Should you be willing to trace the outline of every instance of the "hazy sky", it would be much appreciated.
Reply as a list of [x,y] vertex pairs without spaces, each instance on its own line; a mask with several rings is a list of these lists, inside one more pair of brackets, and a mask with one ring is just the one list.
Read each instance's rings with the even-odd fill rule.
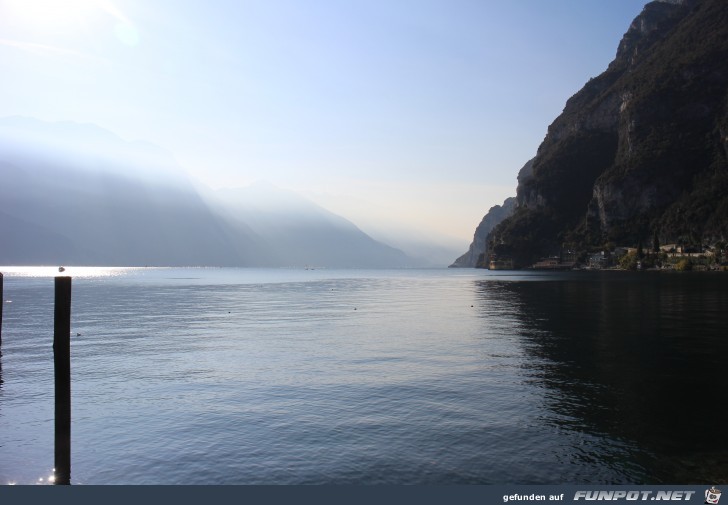
[[366,230],[377,218],[392,226],[402,226],[456,236],[466,247],[486,209],[515,193],[516,172],[536,151],[550,123],[560,113],[566,100],[613,60],[619,40],[646,2],[642,0],[255,0],[0,0],[0,116],[23,115],[50,121],[66,120],[95,123],[129,140],[145,139],[170,150],[189,173],[212,187],[243,186],[262,178],[282,187],[301,191],[330,209],[354,220]]

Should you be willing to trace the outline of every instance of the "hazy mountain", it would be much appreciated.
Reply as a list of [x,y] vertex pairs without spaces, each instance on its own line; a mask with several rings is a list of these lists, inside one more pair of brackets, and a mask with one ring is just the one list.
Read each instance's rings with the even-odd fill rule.
[[262,181],[248,187],[204,192],[207,203],[233,228],[242,224],[271,246],[272,252],[270,258],[271,264],[282,265],[299,265],[342,267],[397,267],[414,266],[413,261],[402,252],[373,239],[349,221],[290,191],[280,189],[266,182]]
[[566,247],[584,251],[610,244],[631,245],[674,242],[695,243],[728,238],[728,3],[724,0],[674,0],[649,3],[634,21],[619,44],[616,57],[604,73],[591,80],[567,102],[562,114],[549,126],[547,136],[539,148],[528,177],[519,178],[516,209],[489,233],[488,242],[497,254],[515,260],[516,264],[527,265],[539,257],[554,254]]
[[0,264],[168,265],[265,266],[400,267],[412,263],[402,252],[373,240],[349,222],[293,194],[260,185],[245,189],[214,192],[194,184],[178,167],[170,154],[155,146],[140,142],[126,142],[109,132],[95,126],[68,122],[52,123],[16,117],[0,119],[0,169],[2,176],[0,187]]
[[367,233],[376,239],[392,246],[402,251],[413,260],[415,265],[430,268],[443,268],[449,265],[453,258],[461,249],[461,240],[446,236],[409,229],[395,228],[385,229],[380,226],[373,226],[367,229]]
[[4,236],[0,250],[0,263],[12,264],[171,265],[234,265],[257,262],[265,251],[255,245],[253,234],[231,233],[210,210],[190,185],[181,180],[175,185],[149,185],[136,178],[98,168],[75,168],[32,159],[26,156],[19,160],[2,161],[3,182],[0,186],[0,229]]

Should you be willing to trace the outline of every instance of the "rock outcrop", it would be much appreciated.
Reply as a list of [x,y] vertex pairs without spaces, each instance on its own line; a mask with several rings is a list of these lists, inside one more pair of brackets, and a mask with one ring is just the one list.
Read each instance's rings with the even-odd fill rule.
[[[484,267],[487,263],[489,257],[488,244],[488,239],[491,231],[499,224],[507,218],[511,216],[516,206],[516,197],[509,197],[502,204],[491,207],[475,230],[474,236],[468,251],[456,259],[448,268],[463,268]],[[518,178],[519,184],[533,176],[532,175],[533,158],[523,166],[519,172]]]
[[519,178],[514,212],[491,231],[487,247],[498,255],[512,258],[517,265],[527,265],[540,257],[559,253],[564,247],[586,250],[611,242],[626,244],[649,243],[655,235],[662,241],[696,242],[723,239],[728,236],[728,49],[728,3],[724,0],[676,0],[650,2],[633,22],[618,46],[616,58],[601,75],[592,79],[567,102],[561,115],[550,125],[533,161],[531,175]]
[[502,205],[497,205],[490,208],[488,212],[483,218],[475,231],[473,241],[470,245],[469,250],[458,258],[455,261],[449,268],[483,267],[488,256],[487,241],[491,230],[512,214],[515,207],[516,201],[515,197],[510,197],[505,200]]

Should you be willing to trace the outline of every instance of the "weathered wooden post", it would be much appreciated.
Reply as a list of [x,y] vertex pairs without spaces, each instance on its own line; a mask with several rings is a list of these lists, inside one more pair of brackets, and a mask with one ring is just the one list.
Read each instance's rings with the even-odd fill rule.
[[2,376],[2,360],[1,362],[2,354],[2,328],[3,308],[4,304],[3,287],[3,275],[0,271],[0,387],[3,383]]
[[3,289],[3,275],[1,271],[0,274],[0,348],[2,344],[2,324],[3,308],[4,304]]
[[70,485],[71,461],[71,393],[70,370],[70,333],[71,311],[71,277],[55,277],[54,341],[55,399],[55,484]]
[[2,328],[3,308],[4,304],[3,287],[3,275],[1,271],[0,274],[0,348],[2,344]]

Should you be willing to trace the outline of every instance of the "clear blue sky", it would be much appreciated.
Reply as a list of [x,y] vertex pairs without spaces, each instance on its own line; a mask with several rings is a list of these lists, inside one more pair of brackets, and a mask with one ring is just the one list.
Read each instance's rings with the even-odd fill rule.
[[300,191],[367,228],[378,222],[453,235],[466,244],[486,210],[514,193],[516,172],[536,151],[550,123],[560,113],[567,98],[612,61],[620,38],[646,2],[642,0],[295,0],[0,0],[0,116],[23,115],[51,121],[64,120],[95,123],[129,140],[145,139],[170,150],[189,173],[212,187],[243,186],[260,179]]

